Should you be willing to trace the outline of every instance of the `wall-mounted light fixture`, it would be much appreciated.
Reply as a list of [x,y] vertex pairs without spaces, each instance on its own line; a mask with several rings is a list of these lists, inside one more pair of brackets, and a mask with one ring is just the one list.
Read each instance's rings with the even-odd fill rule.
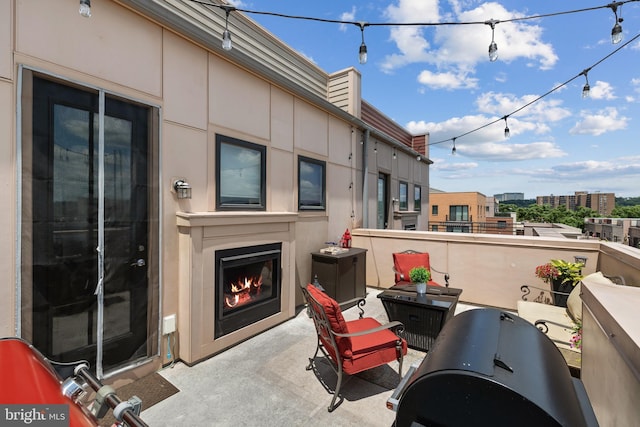
[[89,0],[80,0],[79,13],[84,17],[91,17],[91,1]]
[[574,259],[576,263],[580,263],[584,266],[586,266],[587,260],[588,258],[585,256],[574,256]]
[[191,188],[190,184],[183,179],[175,179],[172,186],[176,194],[178,199],[191,199]]

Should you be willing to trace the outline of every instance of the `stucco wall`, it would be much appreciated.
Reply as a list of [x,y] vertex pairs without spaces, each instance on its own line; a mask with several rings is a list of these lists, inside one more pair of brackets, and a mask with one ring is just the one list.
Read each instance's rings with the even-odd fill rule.
[[[359,135],[349,123],[267,81],[165,28],[113,2],[95,2],[90,20],[77,14],[78,1],[43,2],[33,1],[1,2],[0,13],[0,124],[4,137],[1,152],[2,189],[16,201],[16,177],[15,94],[19,85],[13,71],[20,65],[57,76],[82,86],[103,89],[129,99],[160,107],[161,171],[162,294],[161,309],[165,315],[180,312],[181,262],[176,212],[209,212],[215,210],[215,138],[218,133],[267,146],[267,210],[271,212],[297,212],[297,155],[304,155],[327,162],[327,211],[318,213],[301,213],[300,225],[295,225],[291,233],[298,241],[295,246],[295,286],[309,280],[310,252],[317,251],[328,240],[337,240],[345,228],[352,228],[359,211],[362,187]],[[15,298],[15,238],[17,234],[16,208],[3,210],[2,248],[0,258],[0,269],[5,285],[0,288],[1,335],[14,334]],[[192,185],[192,199],[177,200],[170,188],[173,178],[184,177]],[[16,26],[14,44],[13,33],[14,11]]]

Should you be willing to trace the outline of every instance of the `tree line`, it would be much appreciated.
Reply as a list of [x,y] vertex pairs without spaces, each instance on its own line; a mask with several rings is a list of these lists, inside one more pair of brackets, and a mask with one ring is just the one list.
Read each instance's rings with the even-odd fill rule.
[[[602,217],[597,211],[584,207],[577,207],[576,210],[569,210],[563,205],[553,208],[548,205],[538,205],[535,200],[519,200],[515,201],[507,201],[499,204],[499,210],[501,213],[516,212],[516,221],[523,222],[523,221],[532,222],[560,223],[579,228],[584,230],[584,218],[597,217]],[[640,218],[640,198],[616,198],[616,206],[609,217],[616,218]]]

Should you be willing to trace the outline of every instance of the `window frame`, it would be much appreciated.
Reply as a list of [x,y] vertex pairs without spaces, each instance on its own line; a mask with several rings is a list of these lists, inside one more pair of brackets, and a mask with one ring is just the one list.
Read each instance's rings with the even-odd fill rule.
[[[267,153],[266,146],[219,134],[216,134],[216,169],[215,173],[216,177],[216,210],[225,211],[266,211],[266,157]],[[259,171],[260,181],[259,198],[258,203],[253,204],[247,203],[222,203],[222,196],[221,164],[224,164],[221,153],[223,144],[225,144],[254,152],[260,154],[260,162]]]
[[[324,161],[300,155],[298,155],[298,211],[326,211],[326,162]],[[303,163],[321,167],[321,198],[319,201],[319,205],[309,205],[301,203],[303,187],[301,183],[302,176],[301,172]]]
[[462,222],[469,222],[469,205],[449,205],[449,221]]
[[[399,189],[398,198],[399,202],[398,207],[399,211],[408,211],[408,182],[404,181],[399,181]],[[403,195],[403,191],[404,189],[404,193]],[[404,200],[403,202],[403,198],[404,196]]]
[[414,184],[414,211],[421,212],[422,197],[420,196],[422,195],[421,190],[421,186],[416,184]]
[[432,205],[431,208],[432,208],[431,211],[431,215],[437,216],[438,214],[438,205]]

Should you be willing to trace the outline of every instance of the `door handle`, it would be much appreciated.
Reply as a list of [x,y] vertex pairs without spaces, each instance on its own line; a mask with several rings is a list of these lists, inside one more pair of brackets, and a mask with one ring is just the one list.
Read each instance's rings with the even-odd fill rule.
[[139,267],[144,267],[146,264],[145,260],[143,259],[139,259],[129,265]]

